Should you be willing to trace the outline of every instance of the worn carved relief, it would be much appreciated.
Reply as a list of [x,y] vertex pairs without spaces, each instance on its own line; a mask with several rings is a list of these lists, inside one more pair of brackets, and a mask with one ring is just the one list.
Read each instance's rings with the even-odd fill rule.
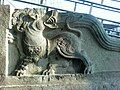
[[12,73],[12,75],[22,76],[27,75],[32,75],[37,74],[41,75],[58,74],[68,74],[81,73],[86,74],[91,73],[92,64],[83,48],[81,46],[82,40],[82,33],[80,30],[73,28],[70,27],[71,21],[72,21],[73,24],[75,22],[71,19],[75,18],[68,15],[67,14],[63,21],[58,12],[54,10],[53,11],[49,11],[46,13],[40,9],[31,9],[25,8],[27,9],[20,10],[16,10],[13,14],[12,25],[13,23],[13,33],[16,33],[12,36],[15,38],[14,42],[16,42],[16,46],[20,55],[20,57],[17,64],[15,69]]

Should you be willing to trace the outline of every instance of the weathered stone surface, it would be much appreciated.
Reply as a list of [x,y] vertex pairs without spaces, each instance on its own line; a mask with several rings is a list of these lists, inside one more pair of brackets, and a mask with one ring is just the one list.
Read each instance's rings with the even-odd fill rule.
[[86,29],[82,28],[81,30],[83,33],[83,43],[85,43],[81,46],[84,48],[88,55],[90,59],[91,60],[92,60],[94,67],[94,73],[98,72],[102,72],[103,70],[103,72],[108,71],[120,71],[120,52],[105,50],[107,49],[102,48],[92,35],[89,31],[89,29]]
[[[15,65],[15,62],[13,62],[18,60],[14,60],[17,55],[17,53],[16,52],[15,56],[11,54],[13,49],[13,47],[17,48],[20,55],[19,56],[18,62],[14,71],[14,74],[11,75],[14,75],[19,76],[24,75],[22,76],[38,74],[40,75],[51,74],[64,74],[83,73],[87,73],[90,71],[89,68],[91,65],[90,61],[88,61],[86,57],[82,54],[85,52],[81,50],[81,32],[72,30],[71,29],[68,24],[67,22],[62,23],[66,25],[66,27],[63,27],[59,26],[59,22],[57,22],[61,14],[58,14],[58,12],[54,10],[53,11],[49,11],[46,13],[42,12],[44,11],[40,9],[30,9],[27,8],[22,10],[17,10],[13,13],[12,17],[13,15],[12,23],[13,27],[12,29],[13,33],[16,33],[16,35],[12,34],[15,38],[14,44],[15,42],[17,47],[13,46],[12,49],[9,49],[11,52],[9,56],[9,61],[12,61]],[[50,33],[52,37],[50,38],[49,39],[50,36],[47,31],[47,30],[51,31]],[[57,31],[60,33],[52,33],[52,31]],[[61,31],[62,29],[66,29],[65,31]],[[11,64],[9,66],[15,67],[11,65],[12,63],[9,63]],[[74,32],[69,32],[69,31],[73,31]],[[21,37],[18,35],[21,34]],[[45,33],[46,35],[46,36],[44,35]],[[37,66],[36,67],[36,68],[33,67]],[[76,34],[73,33],[75,32]],[[81,64],[76,64],[79,63]],[[10,71],[11,73],[11,68]]]
[[[20,33],[22,34],[21,41],[18,46],[22,46],[23,52],[25,55],[22,59],[22,61],[19,59],[17,60],[20,61],[17,65],[21,67],[16,69],[18,77],[19,75],[40,74],[38,75],[45,74],[50,74],[48,73],[55,74],[67,74],[82,73],[89,72],[93,73],[105,71],[120,71],[120,43],[120,39],[108,36],[105,31],[102,25],[96,18],[92,16],[87,14],[67,13],[59,13],[56,11],[50,11],[46,13],[43,14],[42,10],[38,9],[25,9],[21,10],[17,10],[13,15],[13,31],[16,31],[16,33]],[[39,69],[35,70],[31,69],[30,67],[31,60],[34,65],[35,65],[39,67]],[[31,72],[32,72],[31,70],[36,71],[32,73]],[[36,60],[38,61],[36,65]],[[17,47],[20,51],[19,47]],[[18,40],[18,38],[15,39]],[[18,37],[20,36],[15,36]],[[9,60],[12,61],[14,60]],[[25,64],[28,63],[27,65]],[[30,69],[30,73],[29,72]]]
[[[27,77],[29,76],[19,77],[11,76],[7,77],[3,80],[4,84],[3,82],[0,87],[1,89],[2,90],[119,90],[120,88],[120,72],[103,72],[94,74],[87,75],[73,74],[69,75],[71,74],[65,75],[51,75],[47,76],[49,75],[43,76],[31,76]],[[42,77],[42,81],[41,79]]]
[[[120,71],[120,64],[119,66],[120,62],[120,39],[118,38],[111,37],[106,34],[104,29],[102,25],[97,19],[90,15],[86,14],[75,14],[71,13],[71,14],[67,14],[67,15],[68,15],[70,16],[70,20],[68,20],[69,26],[74,29],[79,30],[82,32],[81,38],[83,39],[78,41],[82,43],[81,47],[86,53],[88,58],[92,61],[93,66],[92,70],[93,68],[93,73],[99,72],[112,71]],[[64,22],[64,21],[67,16],[66,17],[66,14],[60,14],[62,15],[61,16],[59,20],[61,21],[59,22]],[[62,24],[61,25],[62,27]]]
[[[3,19],[3,14],[5,16],[3,12],[4,11],[8,12],[9,14],[9,10],[8,7],[1,6],[0,9],[2,11],[0,15],[1,22],[0,23],[1,24],[0,37],[1,42],[0,43],[0,66],[1,64],[0,71],[0,89],[3,90],[119,90],[120,88],[120,40],[116,38],[111,38],[107,36],[101,24],[92,16],[91,16],[84,14],[73,14],[60,13],[58,16],[58,22],[53,24],[57,24],[59,28],[55,29],[51,29],[46,27],[47,28],[45,32],[43,32],[43,36],[48,40],[50,45],[48,51],[52,51],[47,58],[43,58],[39,60],[46,60],[46,62],[42,61],[41,61],[35,66],[29,65],[28,70],[31,69],[31,66],[35,67],[35,68],[40,65],[44,67],[47,65],[48,61],[54,66],[53,69],[55,69],[57,73],[54,74],[56,75],[40,75],[40,73],[37,73],[37,75],[17,76],[5,76],[5,70],[8,69],[10,74],[15,67],[17,60],[15,60],[21,57],[20,55],[19,57],[20,52],[18,51],[14,51],[19,49],[16,45],[16,43],[13,43],[13,45],[8,47],[10,51],[9,54],[9,66],[6,66],[6,42],[5,44],[6,38],[6,33],[5,31],[7,27],[8,23],[8,22],[5,21],[6,20],[9,21],[9,19],[7,15],[6,15],[5,19],[4,21]],[[84,64],[80,64],[79,62],[75,62],[71,64],[72,60],[76,60],[74,59],[82,59],[87,67],[87,65],[91,64],[90,61],[92,61],[92,73],[93,74],[77,74],[78,71],[74,71],[77,70],[81,70],[81,68],[77,66]],[[4,25],[2,22],[6,22]],[[32,16],[32,18],[36,18],[34,17]],[[54,18],[51,19],[54,20]],[[52,17],[55,15],[51,16]],[[73,69],[76,68],[78,69]]]
[[8,49],[9,47],[8,54],[8,58],[9,62],[8,69],[8,75],[12,74],[10,73],[13,72],[13,70],[14,70],[17,63],[17,61],[19,58],[20,57],[19,54],[16,44],[17,43],[11,43],[13,44],[9,44]]
[[9,6],[1,6],[0,4],[0,74],[2,74],[6,75],[6,69],[7,71],[6,64],[6,49],[7,45],[6,34],[6,29],[8,28],[9,24],[9,17],[10,11],[9,10]]

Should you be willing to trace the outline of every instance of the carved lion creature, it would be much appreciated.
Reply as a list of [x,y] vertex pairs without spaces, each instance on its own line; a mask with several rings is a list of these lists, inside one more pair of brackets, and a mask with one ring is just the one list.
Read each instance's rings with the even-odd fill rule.
[[[16,10],[13,14],[13,18],[12,22],[14,30],[16,30],[22,33],[22,36],[21,41],[22,42],[18,43],[18,48],[20,49],[22,56],[21,54],[22,58],[21,57],[22,61],[18,60],[20,61],[15,71],[15,75],[21,76],[19,75],[25,75],[26,69],[26,68],[30,63],[34,63],[38,62],[38,60],[44,57],[45,57],[48,52],[47,51],[47,45],[48,41],[46,39],[43,35],[43,29],[44,31],[45,27],[48,27],[52,29],[57,28],[56,21],[57,23],[57,18],[58,14],[57,11],[49,11],[49,12],[45,14],[41,9],[30,9],[26,8],[25,10]],[[22,52],[23,50],[23,54]]]
[[[13,20],[12,22],[14,31],[22,33],[22,34],[21,38],[17,36],[17,38],[20,38],[21,40],[22,41],[18,42],[18,46],[21,56],[20,60],[18,60],[18,63],[15,70],[14,75],[20,76],[23,75],[29,75],[37,73],[46,74],[55,74],[55,71],[52,64],[54,61],[48,63],[47,67],[44,70],[39,67],[36,67],[39,60],[48,58],[49,59],[48,55],[56,49],[57,51],[60,55],[60,57],[66,59],[66,61],[69,60],[78,61],[82,61],[83,71],[82,69],[81,73],[90,73],[91,71],[90,66],[91,68],[91,63],[87,58],[84,50],[81,49],[81,42],[79,42],[81,39],[82,34],[80,31],[70,27],[68,21],[64,22],[63,28],[59,28],[58,17],[58,12],[54,10],[55,11],[49,11],[45,14],[41,9],[26,9],[22,10],[16,10],[14,14],[13,12]],[[49,32],[48,33],[48,37],[52,37],[50,38],[46,38],[43,34],[43,33],[46,29],[50,31],[53,31],[51,36]],[[76,64],[79,64],[75,66],[77,66],[80,64],[78,63]],[[31,67],[35,67],[35,69],[33,68]],[[55,30],[55,35],[54,33]],[[55,51],[54,54],[56,53]],[[65,61],[64,59],[63,62]]]

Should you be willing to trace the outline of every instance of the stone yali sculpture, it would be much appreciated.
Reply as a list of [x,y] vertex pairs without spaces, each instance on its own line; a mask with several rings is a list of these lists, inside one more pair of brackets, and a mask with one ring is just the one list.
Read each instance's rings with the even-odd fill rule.
[[[17,34],[16,37],[18,51],[20,52],[20,59],[19,59],[14,72],[12,73],[15,75],[20,76],[24,75],[41,74],[45,75],[45,74],[49,75],[50,74],[57,74],[73,73],[91,73],[91,63],[86,54],[84,50],[81,49],[81,44],[80,39],[81,41],[82,34],[79,30],[72,28],[69,25],[69,18],[65,18],[63,22],[60,22],[60,20],[58,12],[54,10],[53,11],[49,11],[46,13],[40,9],[24,9],[22,10],[17,10],[13,13],[13,17],[12,21],[13,27],[14,32],[16,33],[20,33],[20,36]],[[42,61],[48,63],[46,64],[38,64],[42,62]],[[46,68],[42,68],[42,66],[44,67]],[[35,69],[33,68],[31,67],[35,67]],[[63,67],[64,65],[64,69]]]

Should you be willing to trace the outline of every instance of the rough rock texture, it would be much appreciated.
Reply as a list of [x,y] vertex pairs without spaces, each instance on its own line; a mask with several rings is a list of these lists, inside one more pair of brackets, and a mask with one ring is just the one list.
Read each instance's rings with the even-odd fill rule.
[[7,46],[6,39],[6,29],[8,28],[9,24],[9,15],[10,11],[9,10],[9,6],[0,6],[0,74],[4,74],[5,76],[6,70],[6,44]]

